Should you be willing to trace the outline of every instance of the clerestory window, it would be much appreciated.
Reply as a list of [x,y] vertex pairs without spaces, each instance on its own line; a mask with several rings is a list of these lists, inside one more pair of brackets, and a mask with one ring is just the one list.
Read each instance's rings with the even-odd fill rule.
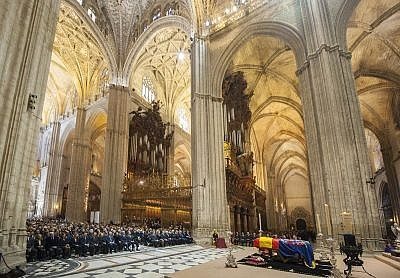
[[151,102],[155,100],[155,91],[152,83],[149,77],[143,77],[142,86],[142,96],[149,102]]

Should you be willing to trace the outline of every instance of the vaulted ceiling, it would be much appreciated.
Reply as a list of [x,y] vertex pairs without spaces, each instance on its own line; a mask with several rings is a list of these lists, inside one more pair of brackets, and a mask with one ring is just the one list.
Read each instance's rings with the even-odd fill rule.
[[100,94],[103,85],[107,83],[108,79],[108,70],[109,62],[106,55],[101,48],[98,40],[94,35],[93,31],[90,27],[77,13],[72,7],[66,4],[62,3],[60,9],[59,17],[53,47],[53,55],[57,55],[74,82],[77,97],[74,105],[83,106],[96,95]]
[[227,74],[237,71],[242,71],[248,84],[247,89],[248,94],[253,93],[250,104],[252,114],[251,127],[251,141],[256,163],[262,163],[269,175],[274,176],[283,184],[291,176],[296,174],[307,178],[307,166],[302,107],[298,89],[298,81],[295,75],[296,67],[294,54],[286,44],[279,40],[271,37],[259,36],[247,41],[236,53],[233,58]]
[[352,53],[352,66],[356,81],[356,86],[360,101],[363,117],[367,124],[373,128],[374,132],[381,131],[390,126],[393,122],[393,109],[400,109],[398,105],[400,105],[393,102],[395,94],[400,94],[400,4],[398,0],[382,0],[378,1],[360,1],[360,2],[349,21],[347,35],[348,48]]
[[107,0],[97,0],[99,8],[105,11],[112,26],[116,48],[117,54],[116,52],[117,57],[121,57],[120,61],[122,62],[123,58],[126,57],[129,46],[131,44],[133,32],[134,28],[136,27],[140,20],[141,16],[146,10],[149,7],[156,1],[154,0],[117,0],[113,1]]
[[190,53],[189,55],[190,41],[188,35],[182,30],[175,28],[166,28],[158,31],[144,46],[139,54],[137,62],[133,67],[135,68],[130,81],[130,87],[135,88],[137,93],[141,94],[143,76],[150,78],[155,88],[156,99],[161,101],[163,105],[162,109],[165,114],[168,121],[176,121],[176,112],[178,108],[182,108],[188,111],[190,107]]

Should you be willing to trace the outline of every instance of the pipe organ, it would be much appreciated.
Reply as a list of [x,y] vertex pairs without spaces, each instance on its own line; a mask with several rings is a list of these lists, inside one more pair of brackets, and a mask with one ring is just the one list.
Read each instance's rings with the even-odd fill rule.
[[[265,211],[265,191],[256,186],[253,174],[253,154],[250,148],[250,139],[249,133],[251,116],[252,116],[249,104],[252,94],[246,94],[247,84],[243,72],[235,72],[225,78],[222,86],[223,96],[223,115],[224,137],[224,148],[226,176],[226,188],[228,201],[230,208],[231,226],[231,230],[236,232],[249,231],[255,231],[266,226]],[[260,220],[263,226],[259,227]],[[258,218],[263,214],[263,219]]]
[[191,194],[190,179],[185,179],[185,177],[171,176],[168,175],[168,160],[170,153],[174,151],[171,145],[173,135],[173,131],[171,125],[163,122],[160,113],[160,102],[153,101],[151,105],[151,109],[145,110],[141,108],[130,113],[132,115],[129,124],[128,157],[127,171],[123,185],[122,200],[122,216],[124,221],[129,222],[129,221],[140,222],[150,218],[156,218],[160,220],[163,225],[168,226],[173,223],[189,223],[191,218],[190,214],[191,206]]
[[131,112],[132,116],[129,126],[128,163],[128,173],[133,173],[136,175],[146,175],[151,173],[166,174],[167,170],[168,159],[173,132],[169,123],[163,123],[161,116],[159,112],[160,106],[160,102],[153,102],[151,110],[145,111],[140,108],[136,111]]

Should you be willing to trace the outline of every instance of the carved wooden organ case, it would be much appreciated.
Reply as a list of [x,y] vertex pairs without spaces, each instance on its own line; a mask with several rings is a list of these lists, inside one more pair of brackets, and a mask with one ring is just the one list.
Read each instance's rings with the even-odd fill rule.
[[131,119],[129,123],[128,158],[127,172],[125,177],[122,195],[123,205],[122,212],[124,217],[132,218],[133,216],[137,219],[149,217],[167,218],[170,220],[172,216],[161,215],[160,209],[188,209],[191,203],[191,191],[185,182],[181,182],[178,188],[176,179],[172,176],[168,176],[168,164],[172,141],[173,131],[169,123],[163,123],[160,113],[160,101],[151,103],[151,109],[145,110],[140,108],[136,111],[131,112]]
[[171,131],[169,123],[164,123],[159,112],[160,108],[160,102],[152,102],[152,108],[146,111],[140,108],[136,111],[131,112],[132,117],[129,124],[128,162],[128,173],[132,173],[136,175],[147,175],[155,173],[161,175],[167,173],[168,159],[173,131]]
[[[231,208],[235,207],[248,208],[249,210],[255,206],[260,197],[254,195],[260,193],[259,188],[254,194],[255,186],[255,181],[253,175],[253,153],[251,152],[249,138],[249,126],[251,118],[250,101],[252,94],[246,94],[247,83],[244,76],[243,72],[235,72],[225,77],[222,88],[223,94],[224,141],[224,152],[226,164],[226,186],[228,201]],[[266,206],[260,201],[260,210]]]

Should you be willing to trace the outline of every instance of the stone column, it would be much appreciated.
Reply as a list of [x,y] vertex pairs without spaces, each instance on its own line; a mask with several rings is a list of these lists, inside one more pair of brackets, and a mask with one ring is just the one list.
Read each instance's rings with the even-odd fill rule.
[[[388,180],[388,184],[390,193],[391,201],[394,217],[394,221],[399,224],[400,216],[400,202],[399,197],[400,195],[399,190],[400,192],[399,184],[396,175],[395,169],[393,163],[393,153],[392,149],[389,144],[385,143],[382,146],[382,156],[384,161],[385,171]],[[378,199],[378,205],[379,207],[382,201]],[[380,186],[378,183],[374,186]]]
[[52,217],[56,216],[56,208],[58,189],[59,184],[58,183],[60,171],[61,157],[59,153],[60,146],[59,148],[60,131],[61,125],[58,121],[52,124],[50,144],[48,156],[48,167],[47,172],[46,178],[45,196],[44,201],[44,206],[43,215]]
[[192,134],[191,138],[192,154],[192,175],[193,197],[193,234],[195,238],[201,242],[208,242],[213,230],[216,230],[221,237],[226,237],[226,233],[229,229],[229,207],[227,201],[225,181],[225,169],[223,151],[223,128],[222,105],[222,88],[212,88],[210,82],[213,70],[210,65],[209,40],[196,36],[192,45],[191,57],[192,67],[191,77],[192,91],[192,114]]
[[254,231],[256,232],[259,230],[258,225],[258,217],[257,210],[256,195],[256,191],[257,190],[253,189],[253,205],[251,209],[250,226],[251,227],[250,231]]
[[86,110],[83,108],[77,108],[75,130],[72,146],[72,151],[70,168],[69,179],[70,182],[68,188],[66,211],[66,217],[68,221],[79,222],[87,221],[86,208],[87,210],[87,198],[90,175],[90,170],[91,152],[89,139],[85,131],[86,121]]
[[246,220],[245,209],[242,208],[240,212],[241,224],[241,230],[242,232],[246,232],[246,228],[247,224]]
[[234,208],[230,208],[230,231],[234,233],[235,231],[236,226],[235,225],[235,213]]
[[107,127],[106,131],[105,148],[105,156],[103,170],[103,175],[101,192],[100,213],[101,221],[105,223],[112,221],[115,223],[121,223],[121,209],[122,187],[127,166],[128,152],[128,110],[129,88],[117,85],[111,85],[109,90]]
[[241,220],[240,211],[240,207],[236,207],[235,212],[236,222],[235,220],[236,226],[236,232],[240,232],[239,233],[242,231],[241,226]]
[[[37,146],[41,114],[51,58],[51,47],[54,37],[60,0],[53,1],[39,0],[25,1],[3,0],[0,4],[0,100],[0,238],[0,248],[9,265],[13,266],[25,262],[25,247],[26,241],[25,222],[28,205],[34,160]],[[37,95],[35,109],[27,109],[28,105],[29,94]],[[0,264],[0,272],[4,271],[4,264]]]
[[247,222],[246,228],[248,232],[251,232],[252,231],[250,218],[249,211],[248,211],[246,215],[246,224]]
[[[304,109],[304,116],[312,191],[315,214],[320,214],[323,234],[337,236],[339,231],[340,217],[340,212],[351,212],[353,217],[355,233],[361,234],[364,238],[380,238],[381,234],[375,193],[372,187],[366,183],[366,179],[371,177],[363,125],[350,62],[351,55],[344,50],[343,46],[337,45],[329,11],[327,1],[311,0],[302,0],[301,5],[302,16],[307,47],[307,58],[297,72],[301,86],[301,95]],[[325,210],[325,203],[329,209]]]
[[[274,182],[275,178],[271,174],[267,174],[267,184],[265,185],[266,197],[266,202],[265,200],[266,205],[267,227],[267,229],[269,229],[273,230],[277,228],[277,224],[275,218],[275,203],[273,191]],[[257,220],[258,222],[258,217]]]

